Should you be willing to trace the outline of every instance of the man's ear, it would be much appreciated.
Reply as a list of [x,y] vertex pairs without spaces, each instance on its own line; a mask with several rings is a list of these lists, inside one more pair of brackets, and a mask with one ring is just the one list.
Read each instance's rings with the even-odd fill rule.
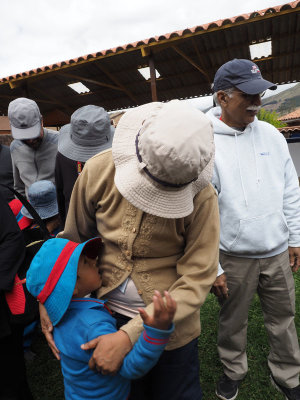
[[217,92],[217,95],[218,101],[221,107],[226,107],[228,99],[228,95],[223,91],[221,90]]
[[42,116],[40,122],[41,120],[41,131],[40,136],[42,139],[44,134],[43,125],[43,118]]

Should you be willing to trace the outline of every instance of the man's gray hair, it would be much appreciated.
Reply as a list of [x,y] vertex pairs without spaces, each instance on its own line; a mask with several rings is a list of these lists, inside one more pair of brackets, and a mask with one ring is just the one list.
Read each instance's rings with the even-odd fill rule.
[[[234,92],[235,88],[233,87],[231,88],[229,88],[221,91],[225,92],[229,97],[232,97],[232,93]],[[215,104],[219,106],[220,105],[218,100],[217,93],[219,92],[215,92],[213,95],[213,99],[215,103]]]

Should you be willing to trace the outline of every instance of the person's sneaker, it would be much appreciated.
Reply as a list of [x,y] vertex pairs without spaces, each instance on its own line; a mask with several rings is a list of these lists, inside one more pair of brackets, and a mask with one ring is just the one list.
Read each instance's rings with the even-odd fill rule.
[[274,375],[270,375],[272,385],[280,392],[285,395],[285,399],[288,400],[300,400],[300,385],[294,388],[288,388],[283,386],[277,382],[273,376]]
[[217,384],[216,395],[219,399],[226,400],[235,400],[238,394],[238,388],[242,380],[234,380],[230,379],[227,375],[224,374],[220,379]]

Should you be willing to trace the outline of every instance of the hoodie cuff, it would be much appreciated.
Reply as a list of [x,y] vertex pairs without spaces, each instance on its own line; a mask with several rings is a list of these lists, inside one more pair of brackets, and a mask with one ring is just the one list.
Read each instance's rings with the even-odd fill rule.
[[220,263],[219,262],[218,267],[217,277],[223,274],[224,272],[224,270],[222,268]]

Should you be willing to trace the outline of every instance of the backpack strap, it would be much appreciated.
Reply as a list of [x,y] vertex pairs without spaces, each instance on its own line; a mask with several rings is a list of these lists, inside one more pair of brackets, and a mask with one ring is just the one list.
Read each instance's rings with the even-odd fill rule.
[[21,202],[28,211],[39,226],[42,232],[45,239],[46,240],[51,238],[51,236],[48,231],[46,225],[37,212],[34,208],[23,195],[14,189],[7,185],[0,183],[0,185],[5,187],[9,189]]

